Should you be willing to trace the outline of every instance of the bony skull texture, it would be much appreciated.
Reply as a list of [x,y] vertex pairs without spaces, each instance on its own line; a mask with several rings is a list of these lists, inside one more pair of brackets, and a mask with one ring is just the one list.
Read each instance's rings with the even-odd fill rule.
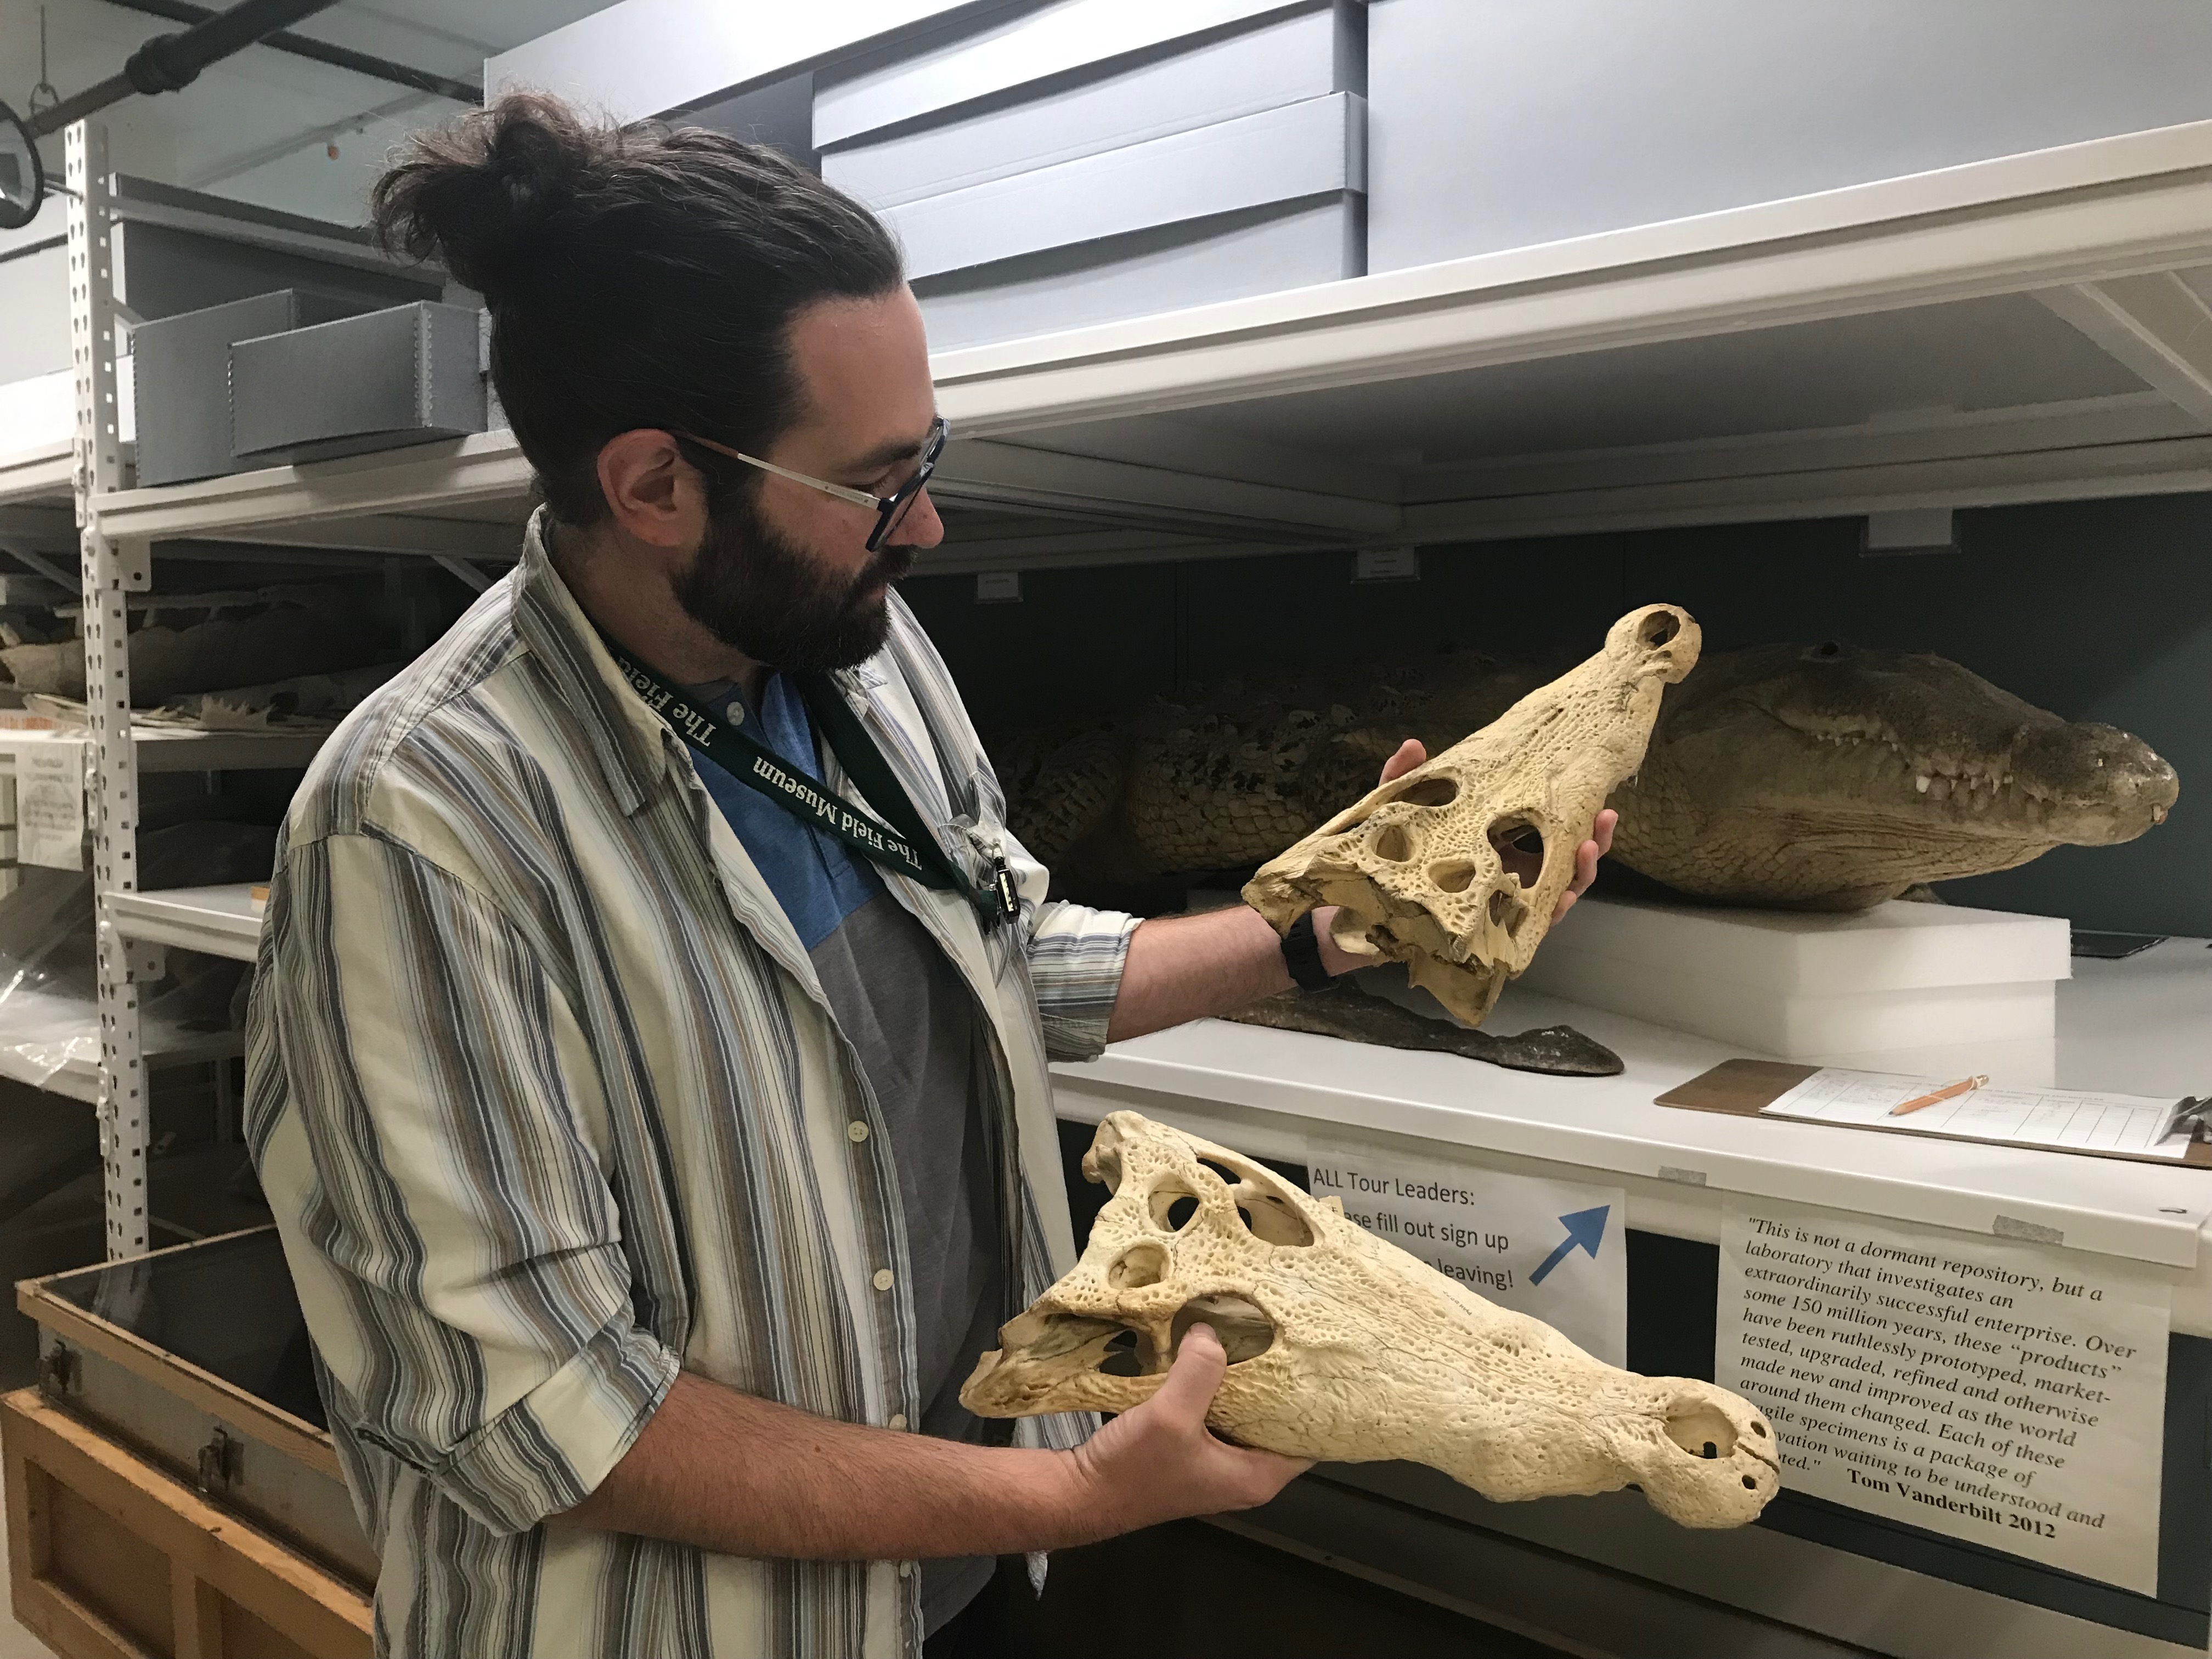
[[[1610,629],[1603,650],[1559,679],[1528,695],[1493,723],[1346,809],[1260,869],[1243,895],[1280,933],[1317,905],[1341,906],[1330,930],[1335,943],[1352,954],[1406,962],[1409,977],[1469,1025],[1480,1024],[1507,981],[1528,966],[1574,875],[1575,857],[1609,794],[1640,766],[1665,685],[1681,680],[1697,663],[1701,633],[1686,611],[1656,605],[1628,614]],[[1531,884],[1508,866],[1509,855],[1541,860]]]
[[1076,1268],[1000,1331],[1001,1348],[984,1354],[960,1396],[971,1413],[994,1418],[1077,1410],[1128,1411],[1158,1387],[1187,1329],[1202,1321],[1218,1334],[1230,1362],[1206,1421],[1237,1442],[1296,1457],[1342,1461],[1413,1460],[1437,1468],[1494,1501],[1603,1492],[1636,1483],[1659,1512],[1687,1527],[1721,1528],[1749,1522],[1780,1487],[1772,1428],[1749,1402],[1703,1381],[1644,1377],[1600,1363],[1538,1320],[1495,1306],[1346,1218],[1336,1200],[1316,1200],[1250,1159],[1124,1110],[1105,1118],[1084,1162],[1085,1175],[1113,1188]]

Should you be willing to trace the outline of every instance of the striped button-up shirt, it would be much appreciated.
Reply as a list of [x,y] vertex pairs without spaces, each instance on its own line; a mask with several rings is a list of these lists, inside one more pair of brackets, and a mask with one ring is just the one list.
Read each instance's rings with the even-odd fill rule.
[[[838,1031],[800,941],[697,776],[685,745],[628,685],[551,565],[533,523],[520,565],[422,659],[361,707],[327,743],[289,810],[271,886],[248,1035],[249,1136],[317,1352],[331,1430],[367,1531],[382,1554],[375,1608],[380,1652],[469,1656],[901,1656],[919,1650],[918,1572],[908,1564],[740,1559],[641,1537],[543,1527],[544,1517],[581,1502],[632,1444],[682,1367],[735,1389],[855,1424],[919,1420],[913,1314],[892,1145],[854,1051]],[[1047,875],[1005,832],[1000,791],[942,662],[896,598],[885,649],[842,680],[847,696],[949,855],[977,878],[1001,845],[1022,893],[1019,921],[987,929],[964,898],[884,875],[975,992],[990,1056],[978,1081],[1012,1156],[1004,1178],[1019,1298],[1030,1300],[1073,1259],[1046,1063],[1101,1049],[1133,919],[1045,900]],[[1023,1426],[1025,1440],[1071,1444],[1083,1424],[1047,1418]],[[832,763],[824,781],[860,799]]]

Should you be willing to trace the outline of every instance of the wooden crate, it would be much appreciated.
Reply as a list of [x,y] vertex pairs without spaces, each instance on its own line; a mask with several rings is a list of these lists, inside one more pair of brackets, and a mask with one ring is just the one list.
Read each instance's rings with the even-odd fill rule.
[[234,1516],[27,1389],[0,1399],[0,1448],[4,1448],[10,1575],[15,1617],[68,1659],[367,1659],[372,1650],[371,1601],[360,1590]]

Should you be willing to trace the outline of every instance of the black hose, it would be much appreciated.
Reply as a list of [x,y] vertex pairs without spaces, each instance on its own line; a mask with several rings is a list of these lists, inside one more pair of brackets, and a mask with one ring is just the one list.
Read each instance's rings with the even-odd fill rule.
[[156,36],[144,42],[126,62],[123,72],[29,118],[24,124],[33,139],[50,134],[133,93],[152,94],[179,89],[191,83],[204,68],[305,17],[329,8],[336,0],[244,0],[180,32]]

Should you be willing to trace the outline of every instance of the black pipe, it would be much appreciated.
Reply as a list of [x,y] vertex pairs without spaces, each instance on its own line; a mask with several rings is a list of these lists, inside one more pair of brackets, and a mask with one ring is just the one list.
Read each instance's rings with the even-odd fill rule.
[[[276,51],[470,105],[481,106],[483,101],[483,88],[473,82],[443,76],[284,30],[264,37],[258,44]],[[195,24],[216,15],[210,8],[184,0],[106,0],[109,4],[172,21]]]

